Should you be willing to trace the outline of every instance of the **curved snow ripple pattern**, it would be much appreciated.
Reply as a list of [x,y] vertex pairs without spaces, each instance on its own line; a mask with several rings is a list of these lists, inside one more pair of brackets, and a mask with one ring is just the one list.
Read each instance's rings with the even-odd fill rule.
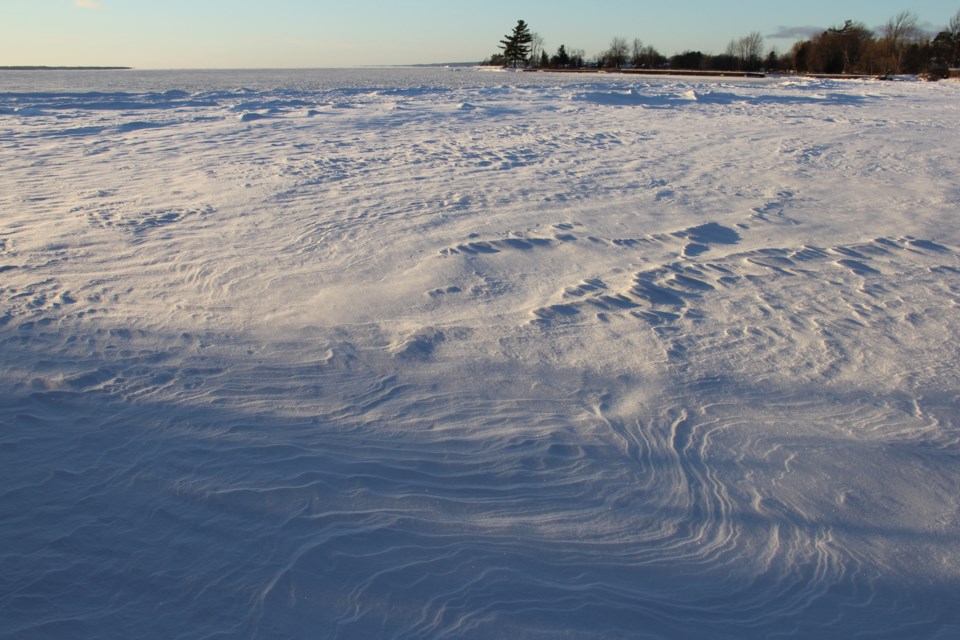
[[572,638],[952,638],[960,636],[957,375],[960,274],[955,226],[957,159],[944,150],[957,126],[953,86],[878,85],[877,95],[904,94],[908,109],[865,92],[862,83],[757,81],[736,84],[500,73],[341,72],[174,75],[140,74],[134,88],[1,89],[0,98],[0,480],[0,639],[121,638]]
[[[605,397],[511,396],[511,375],[490,384],[504,393],[496,399],[461,390],[420,388],[368,370],[348,372],[316,363],[268,367],[235,364],[207,369],[206,404],[137,400],[112,394],[102,385],[123,377],[132,391],[141,365],[75,378],[72,390],[36,391],[5,402],[2,414],[13,419],[0,444],[5,457],[2,510],[6,526],[2,605],[7,637],[124,637],[150,619],[152,637],[173,637],[187,627],[198,636],[343,637],[595,637],[597,628],[614,637],[680,637],[709,627],[714,637],[764,636],[771,631],[795,628],[804,636],[854,637],[858,631],[898,636],[896,600],[879,576],[867,592],[855,577],[856,565],[834,547],[831,528],[789,517],[762,519],[739,514],[728,462],[727,422],[673,407],[645,424],[609,418]],[[326,390],[322,403],[299,417],[266,410],[273,397],[308,396],[310,388]],[[879,599],[892,614],[868,619],[841,615],[846,607],[876,607]],[[915,626],[922,609],[903,619]]]

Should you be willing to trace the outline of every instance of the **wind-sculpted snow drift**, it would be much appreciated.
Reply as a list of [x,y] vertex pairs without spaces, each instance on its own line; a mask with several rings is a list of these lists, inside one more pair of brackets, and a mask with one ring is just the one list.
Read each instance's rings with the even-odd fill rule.
[[960,85],[778,80],[711,81],[396,70],[225,74],[106,74],[45,76],[38,90],[23,73],[0,77],[0,559],[0,638],[754,638],[785,637],[953,638],[960,634],[956,597],[960,575],[960,235],[956,226]]

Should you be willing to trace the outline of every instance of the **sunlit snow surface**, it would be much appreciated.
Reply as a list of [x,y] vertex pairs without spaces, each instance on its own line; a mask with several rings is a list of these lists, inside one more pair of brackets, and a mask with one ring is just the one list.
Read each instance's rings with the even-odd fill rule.
[[960,83],[660,79],[440,70],[2,74],[0,87],[0,638],[960,638],[960,182]]

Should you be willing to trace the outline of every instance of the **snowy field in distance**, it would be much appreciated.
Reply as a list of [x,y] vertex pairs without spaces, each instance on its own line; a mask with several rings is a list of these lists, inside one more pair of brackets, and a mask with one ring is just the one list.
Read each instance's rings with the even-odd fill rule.
[[396,69],[351,71],[3,73],[0,84],[0,638],[943,638],[960,637],[960,229],[960,83],[683,79]]

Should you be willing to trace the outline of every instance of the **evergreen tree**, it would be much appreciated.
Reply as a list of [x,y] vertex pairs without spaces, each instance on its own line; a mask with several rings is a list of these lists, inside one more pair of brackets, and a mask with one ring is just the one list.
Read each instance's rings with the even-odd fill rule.
[[551,60],[552,65],[559,68],[565,68],[571,64],[571,58],[566,49],[565,45],[561,44],[556,53]]
[[504,36],[505,39],[500,41],[500,49],[502,49],[504,57],[516,67],[517,61],[526,60],[530,52],[530,44],[533,38],[528,26],[523,20],[518,20],[517,24],[514,28],[512,33]]

